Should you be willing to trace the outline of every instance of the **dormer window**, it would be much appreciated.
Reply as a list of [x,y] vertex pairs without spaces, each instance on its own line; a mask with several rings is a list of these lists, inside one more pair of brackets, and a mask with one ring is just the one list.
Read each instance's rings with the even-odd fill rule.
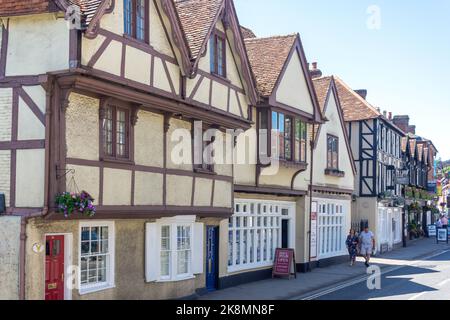
[[149,25],[149,0],[124,0],[124,33],[130,37],[134,38],[140,41],[148,43]]
[[215,33],[211,36],[210,45],[210,65],[211,73],[222,77],[226,78],[226,44],[225,35]]

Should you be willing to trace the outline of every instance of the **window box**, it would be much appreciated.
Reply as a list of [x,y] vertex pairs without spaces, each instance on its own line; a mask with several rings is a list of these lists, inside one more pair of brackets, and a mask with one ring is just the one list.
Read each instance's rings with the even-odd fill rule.
[[327,175],[337,177],[343,177],[345,176],[345,172],[335,169],[325,169],[325,175]]

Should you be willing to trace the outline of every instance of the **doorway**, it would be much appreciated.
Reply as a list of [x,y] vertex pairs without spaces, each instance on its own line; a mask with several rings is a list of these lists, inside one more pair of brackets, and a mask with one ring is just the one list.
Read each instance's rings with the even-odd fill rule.
[[207,226],[206,229],[207,238],[206,247],[206,287],[209,292],[214,291],[218,289],[218,264],[219,242],[219,227],[215,226]]
[[45,264],[45,300],[64,300],[65,284],[64,286],[65,272],[65,239],[64,235],[46,235]]
[[289,220],[285,219],[283,219],[282,222],[282,228],[281,232],[282,238],[282,248],[285,249],[289,249]]

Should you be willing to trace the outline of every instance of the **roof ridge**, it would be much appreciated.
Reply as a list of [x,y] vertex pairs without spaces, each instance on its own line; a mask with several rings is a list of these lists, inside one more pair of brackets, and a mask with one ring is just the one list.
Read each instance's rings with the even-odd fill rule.
[[297,37],[298,33],[291,33],[293,34],[281,35],[277,35],[265,37],[249,38],[245,39],[246,42],[255,42],[265,40],[282,39],[284,39],[292,37]]
[[358,94],[350,87],[339,77],[335,75],[333,75],[334,79],[340,83],[343,86],[354,96],[365,105],[371,109],[380,116],[382,116],[381,112],[367,101],[367,100],[364,99]]

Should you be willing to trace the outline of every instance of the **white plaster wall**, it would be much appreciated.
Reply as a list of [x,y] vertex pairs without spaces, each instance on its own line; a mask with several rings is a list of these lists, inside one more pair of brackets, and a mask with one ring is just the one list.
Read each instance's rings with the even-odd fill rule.
[[[76,171],[73,175],[77,186],[79,190],[77,191],[85,191],[89,193],[93,197],[95,201],[94,203],[98,204],[99,195],[100,169],[97,167],[80,166],[72,165],[67,165],[67,169],[71,170],[72,169]],[[71,190],[71,188],[74,188],[73,183],[71,180],[71,173],[66,178],[66,190],[69,192],[76,192],[76,190]]]
[[0,150],[0,193],[4,193],[5,195],[6,206],[8,207],[10,202],[10,181],[11,155],[11,151],[9,150]]
[[16,167],[16,207],[23,207],[34,208],[43,207],[44,203],[44,187],[45,165],[45,149],[38,149],[36,150],[17,150]]
[[20,245],[20,240],[21,218],[12,216],[0,216],[0,293],[0,300],[15,300],[19,299],[19,277]]
[[[354,183],[354,175],[352,167],[351,160],[346,144],[346,139],[344,133],[345,128],[342,127],[338,112],[336,101],[332,93],[331,95],[326,110],[325,116],[329,121],[325,122],[320,129],[317,146],[314,151],[314,179],[313,183],[316,185],[332,185],[340,188],[349,189],[353,189]],[[325,169],[327,169],[327,136],[328,134],[336,136],[339,138],[339,170],[344,171],[346,176],[341,178],[325,175]]]
[[163,175],[161,174],[142,172],[137,171],[135,174],[135,183],[134,200],[134,204],[138,206],[141,205],[163,205]]
[[[157,57],[155,57],[154,66],[154,85],[155,87],[168,92],[172,92],[171,89],[170,83],[161,59]],[[173,83],[174,87],[177,84]]]
[[164,140],[163,125],[164,120],[162,115],[140,110],[138,114],[139,119],[134,129],[135,144],[134,153],[136,164],[140,165],[162,167],[163,165],[163,138]]
[[94,39],[88,39],[84,37],[82,37],[81,54],[81,63],[82,65],[87,66],[93,56],[98,50],[104,41],[105,37],[101,35],[99,35]]
[[72,93],[69,98],[69,106],[66,111],[66,133],[67,155],[68,158],[76,158],[90,160],[99,160],[99,106],[100,100],[78,94]]
[[194,206],[210,206],[211,204],[211,197],[213,181],[209,179],[196,178],[195,185]]
[[29,106],[24,102],[22,98],[19,98],[18,119],[18,140],[32,140],[45,139],[45,127],[43,123],[39,120],[31,110]]
[[167,134],[167,167],[170,169],[179,169],[184,170],[193,171],[192,156],[191,123],[186,121],[181,120],[172,118],[170,121],[170,126],[169,130]]
[[213,81],[212,101],[211,102],[213,107],[226,111],[227,110],[228,94],[228,87],[215,81]]
[[0,88],[0,141],[11,141],[12,116],[12,88]]
[[6,74],[8,76],[44,74],[51,71],[64,70],[69,68],[69,29],[64,18],[58,18],[53,14],[42,14],[40,15],[30,15],[22,17],[11,18],[9,28],[9,38]]
[[125,170],[114,169],[104,168],[103,194],[103,205],[131,205],[131,171]]
[[164,28],[153,1],[150,1],[150,45],[158,51],[164,54],[169,56],[174,57],[174,55],[169,41],[165,32]]
[[108,46],[95,64],[94,68],[99,70],[104,71],[117,76],[120,76],[121,69],[122,51],[122,45],[120,42],[113,40]]
[[192,186],[192,177],[187,177],[171,175],[167,175],[167,205],[176,206],[191,206],[192,191],[193,193]]
[[305,77],[298,54],[293,54],[291,59],[288,64],[286,71],[275,94],[277,101],[313,115],[314,109]]
[[230,182],[216,180],[215,182],[214,193],[214,197],[213,206],[223,208],[229,208],[233,205],[231,204],[232,190],[232,186]]
[[131,80],[142,83],[148,85],[150,84],[151,64],[151,55],[141,50],[134,48],[130,46],[126,46],[126,51],[125,58],[126,56],[125,71],[125,77]]
[[46,110],[46,92],[44,88],[42,86],[38,85],[39,86],[22,86],[23,90],[27,93],[43,114],[45,114]]

